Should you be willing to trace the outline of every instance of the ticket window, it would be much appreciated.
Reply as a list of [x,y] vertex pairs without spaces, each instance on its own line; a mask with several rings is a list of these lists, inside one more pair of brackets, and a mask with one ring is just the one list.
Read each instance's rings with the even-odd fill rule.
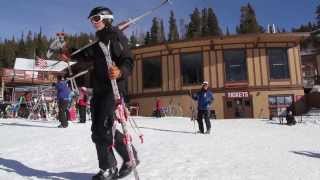
[[251,97],[247,97],[249,98],[226,98],[225,103],[225,118],[252,118],[252,108]]

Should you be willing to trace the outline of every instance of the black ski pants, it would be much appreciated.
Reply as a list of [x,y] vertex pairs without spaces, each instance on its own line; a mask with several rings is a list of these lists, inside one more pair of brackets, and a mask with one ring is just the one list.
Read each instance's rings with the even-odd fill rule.
[[[108,169],[117,165],[117,162],[114,155],[112,145],[121,157],[125,163],[130,161],[129,154],[123,140],[124,140],[124,135],[118,130],[113,130],[114,117],[115,117],[114,113],[115,109],[114,98],[112,93],[108,94],[98,95],[94,95],[91,102],[92,110],[92,128],[91,126],[92,133],[92,141],[95,143],[96,147],[99,164],[99,168],[104,170]],[[137,158],[137,153],[134,147],[132,146],[133,151],[136,158]]]
[[86,121],[86,106],[83,106],[79,105],[78,107],[79,113],[80,123],[85,123]]
[[209,130],[211,129],[210,115],[210,111],[208,110],[198,110],[197,120],[199,128],[199,131],[202,133],[204,133],[203,118],[205,119],[206,129]]
[[58,114],[58,118],[60,122],[63,127],[67,127],[68,125],[68,121],[67,114],[68,116],[68,111],[67,106],[68,108],[68,100],[59,100],[58,103],[59,112]]

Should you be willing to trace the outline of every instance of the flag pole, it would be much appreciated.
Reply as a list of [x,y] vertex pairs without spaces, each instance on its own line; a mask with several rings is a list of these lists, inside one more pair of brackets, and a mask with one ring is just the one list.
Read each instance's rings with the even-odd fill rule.
[[34,73],[35,69],[34,68],[35,68],[36,58],[36,48],[34,48],[34,61],[33,66],[32,70],[33,68],[32,72],[32,85],[34,81]]

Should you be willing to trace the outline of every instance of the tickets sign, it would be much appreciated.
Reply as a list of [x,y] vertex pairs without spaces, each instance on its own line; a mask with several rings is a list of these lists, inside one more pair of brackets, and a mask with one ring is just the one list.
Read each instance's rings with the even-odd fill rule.
[[227,98],[248,98],[249,96],[249,92],[245,91],[243,92],[227,92],[226,94]]

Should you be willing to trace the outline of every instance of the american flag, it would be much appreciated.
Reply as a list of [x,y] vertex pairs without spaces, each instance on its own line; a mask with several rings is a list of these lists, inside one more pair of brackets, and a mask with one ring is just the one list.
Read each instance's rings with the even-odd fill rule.
[[44,59],[37,56],[35,60],[35,66],[41,68],[39,69],[44,69],[48,67],[47,61]]

